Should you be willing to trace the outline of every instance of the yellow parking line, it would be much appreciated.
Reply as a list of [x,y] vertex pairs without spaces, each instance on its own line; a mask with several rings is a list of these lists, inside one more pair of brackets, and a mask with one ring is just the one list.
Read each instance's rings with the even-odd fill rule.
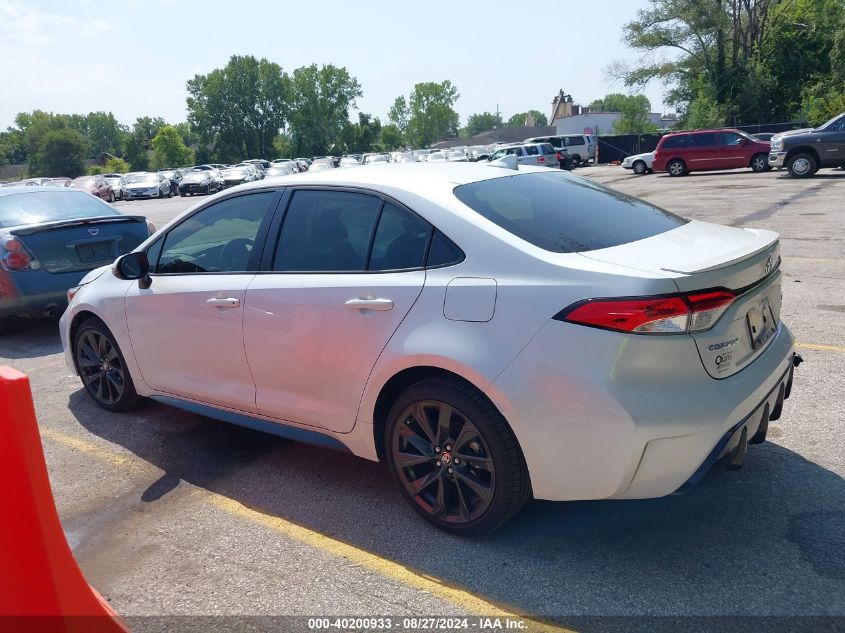
[[845,347],[841,346],[830,345],[809,343],[795,343],[795,348],[837,352],[841,353],[845,353]]
[[[290,521],[249,508],[230,498],[200,488],[199,493],[214,507],[252,523],[268,528],[289,538],[333,556],[343,559],[413,589],[424,591],[471,614],[488,617],[507,618],[524,621],[528,633],[572,633],[570,629],[523,617],[513,608],[488,600],[427,574]],[[84,440],[51,429],[41,428],[41,436],[59,444],[95,457],[114,466],[125,468],[133,468],[132,461],[114,452]]]

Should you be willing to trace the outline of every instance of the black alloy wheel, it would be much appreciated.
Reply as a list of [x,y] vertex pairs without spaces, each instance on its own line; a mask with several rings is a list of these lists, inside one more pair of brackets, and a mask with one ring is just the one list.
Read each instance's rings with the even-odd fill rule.
[[530,485],[524,459],[505,420],[489,401],[469,386],[443,379],[431,379],[412,386],[396,401],[388,417],[386,444],[387,461],[405,496],[413,508],[427,520],[444,530],[463,535],[483,534],[498,527],[516,513],[530,497]]
[[129,409],[137,403],[138,399],[131,377],[127,371],[124,358],[112,337],[103,324],[94,320],[89,320],[81,325],[75,336],[74,355],[77,368],[85,389],[98,405],[106,409],[115,411]]

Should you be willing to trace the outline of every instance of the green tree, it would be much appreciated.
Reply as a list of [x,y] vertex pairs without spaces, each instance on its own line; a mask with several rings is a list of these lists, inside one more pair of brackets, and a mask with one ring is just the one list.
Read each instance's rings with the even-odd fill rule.
[[180,134],[174,126],[166,125],[161,128],[153,139],[151,144],[154,152],[153,159],[153,168],[160,169],[167,167],[180,167],[192,164],[194,155],[193,151],[185,145]]
[[629,99],[629,95],[618,93],[608,93],[604,98],[597,99],[590,103],[589,108],[591,111],[602,112],[622,112]]
[[381,129],[381,135],[379,143],[382,148],[386,151],[392,151],[404,147],[404,138],[401,132],[397,126],[393,124],[383,125]]
[[457,136],[458,132],[459,116],[453,107],[459,96],[457,89],[448,79],[440,83],[430,82],[416,84],[408,100],[408,110],[409,114],[406,137],[410,144],[415,147],[427,147],[433,142]]
[[689,129],[704,129],[717,128],[723,126],[725,119],[724,112],[716,101],[711,97],[701,92],[697,97],[690,102],[686,111],[685,116],[681,119],[682,127]]
[[664,81],[669,88],[666,101],[683,109],[704,90],[732,123],[739,124],[789,119],[800,110],[802,97],[808,87],[830,79],[834,36],[845,14],[845,0],[651,0],[650,6],[638,12],[637,18],[624,27],[626,43],[643,55],[634,67],[618,64],[610,69],[610,74],[623,79],[628,86],[640,86],[654,79]]
[[469,116],[465,130],[466,137],[473,136],[482,132],[494,129],[502,124],[501,118],[494,114],[489,112],[474,114]]
[[180,122],[173,126],[180,135],[184,144],[189,147],[199,143],[199,136],[189,123],[185,122]]
[[526,125],[526,121],[529,114],[533,115],[535,126],[544,127],[548,125],[548,120],[546,115],[539,111],[533,109],[527,112],[517,113],[510,117],[507,123],[507,127],[523,127]]
[[158,132],[167,123],[160,117],[153,118],[146,116],[137,118],[132,127],[131,133],[127,135],[125,142],[124,157],[135,171],[142,171],[149,168],[149,158],[148,151],[150,150],[152,141]]
[[613,132],[616,134],[647,134],[657,132],[658,126],[651,121],[649,117],[650,109],[650,101],[643,95],[631,95],[626,97],[621,103],[619,112],[623,115],[613,123]]
[[118,157],[111,157],[105,161],[105,168],[103,173],[125,173],[129,171],[129,164],[124,160]]
[[406,98],[400,95],[394,101],[388,113],[388,119],[392,125],[396,127],[401,135],[405,137],[407,133],[410,114]]
[[54,129],[45,134],[39,146],[37,163],[39,171],[34,175],[64,176],[72,178],[84,173],[84,161],[87,144],[86,140],[79,132],[69,129]]
[[119,123],[112,113],[100,112],[90,112],[85,118],[84,133],[88,138],[90,156],[95,157],[102,153],[117,154],[121,152],[127,129]]
[[289,108],[289,78],[279,65],[262,58],[233,55],[224,68],[214,70],[206,75],[197,75],[187,82],[188,122],[198,133],[200,143],[214,145],[217,157],[224,161],[234,161],[249,157],[265,157],[271,154],[274,140],[284,127]]
[[301,156],[323,155],[340,140],[342,132],[349,123],[349,111],[363,94],[359,82],[344,68],[331,65],[318,66],[312,65],[295,69],[291,75],[290,96],[290,109],[288,131],[293,142],[296,153]]

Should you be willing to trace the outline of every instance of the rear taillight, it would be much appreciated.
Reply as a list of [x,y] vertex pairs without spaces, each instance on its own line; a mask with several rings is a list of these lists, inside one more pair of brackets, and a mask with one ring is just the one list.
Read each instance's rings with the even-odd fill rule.
[[560,161],[564,160],[560,152],[557,152],[556,154],[556,158]]
[[14,236],[6,236],[0,239],[0,265],[4,270],[16,272],[21,271],[39,269],[40,265],[21,240]]
[[538,163],[540,164],[544,164],[545,162],[545,157],[543,156],[538,156]]
[[643,297],[619,299],[592,299],[574,304],[557,314],[554,319],[588,326],[622,332],[646,334],[671,334],[704,331],[713,326],[736,298],[729,290],[716,290],[702,293],[684,294],[656,297]]

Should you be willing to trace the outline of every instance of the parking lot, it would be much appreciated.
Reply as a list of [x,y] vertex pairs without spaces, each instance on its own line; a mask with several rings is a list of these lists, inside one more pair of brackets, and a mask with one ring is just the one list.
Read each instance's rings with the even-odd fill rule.
[[[780,232],[784,275],[782,317],[792,329],[805,362],[796,372],[793,394],[763,445],[751,447],[744,467],[736,472],[714,471],[689,494],[647,501],[555,503],[537,502],[492,536],[473,540],[450,536],[421,521],[400,497],[383,466],[342,454],[272,437],[152,403],[130,414],[111,414],[95,406],[64,364],[55,320],[36,322],[0,339],[0,360],[30,375],[54,494],[66,533],[86,577],[137,630],[173,629],[175,620],[146,619],[139,616],[226,615],[513,615],[528,618],[529,630],[553,629],[598,630],[594,616],[845,616],[845,404],[845,171],[824,170],[809,180],[788,179],[782,172],[700,173],[679,179],[661,175],[636,176],[618,167],[588,167],[576,173],[650,201],[683,216],[738,226],[771,229]],[[178,198],[116,203],[116,208],[162,224],[199,199]],[[619,630],[650,630],[694,628],[698,619],[678,620],[618,620]],[[812,630],[823,623],[805,619],[799,624]]]

